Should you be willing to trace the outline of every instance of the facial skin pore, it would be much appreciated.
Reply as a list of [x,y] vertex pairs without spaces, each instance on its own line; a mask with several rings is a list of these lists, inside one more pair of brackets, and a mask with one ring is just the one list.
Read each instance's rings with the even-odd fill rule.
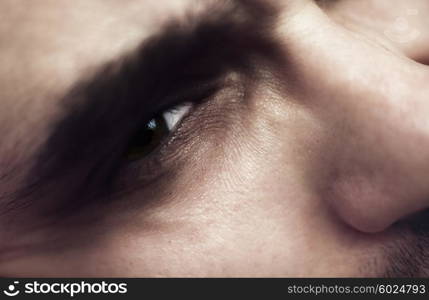
[[[289,1],[107,0],[34,0],[3,0],[0,4],[0,112],[0,276],[424,276],[429,274],[428,256],[429,156],[429,68],[428,1],[375,0]],[[131,163],[120,158],[134,132],[154,115],[183,102],[193,102],[193,108],[153,154]],[[395,26],[405,19],[406,27]]]

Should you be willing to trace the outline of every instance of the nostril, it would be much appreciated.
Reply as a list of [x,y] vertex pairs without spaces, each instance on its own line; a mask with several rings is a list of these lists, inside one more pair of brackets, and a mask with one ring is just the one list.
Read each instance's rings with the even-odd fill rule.
[[416,233],[420,235],[424,235],[429,237],[429,209],[428,209],[421,211],[408,216],[400,220],[395,223],[395,226],[406,226],[413,230]]

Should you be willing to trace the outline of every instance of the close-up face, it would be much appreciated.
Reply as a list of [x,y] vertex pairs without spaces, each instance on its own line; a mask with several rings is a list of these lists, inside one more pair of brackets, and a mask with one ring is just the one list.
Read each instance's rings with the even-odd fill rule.
[[0,0],[0,277],[429,277],[429,0],[419,0]]

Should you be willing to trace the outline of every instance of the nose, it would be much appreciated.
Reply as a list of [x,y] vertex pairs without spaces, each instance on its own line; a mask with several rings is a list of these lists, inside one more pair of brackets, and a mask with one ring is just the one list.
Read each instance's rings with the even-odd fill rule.
[[322,141],[316,159],[310,164],[311,172],[319,177],[315,182],[317,193],[345,223],[363,232],[381,232],[397,222],[429,208],[429,71],[427,67],[390,53],[382,47],[351,34],[339,26],[334,24],[315,7],[301,13],[313,20],[313,24],[321,24],[315,28],[299,28],[300,24],[289,23],[289,39],[285,46],[293,66],[289,68],[289,73],[303,102],[312,118],[319,122],[317,136]]

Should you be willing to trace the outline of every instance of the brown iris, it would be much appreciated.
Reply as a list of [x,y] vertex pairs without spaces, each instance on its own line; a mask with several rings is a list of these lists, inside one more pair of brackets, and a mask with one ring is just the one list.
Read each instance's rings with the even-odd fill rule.
[[159,115],[161,116],[156,117],[147,123],[143,128],[138,131],[132,139],[127,150],[125,155],[128,160],[138,160],[143,158],[152,152],[161,142],[164,137],[169,134],[169,130],[167,124],[163,115]]

